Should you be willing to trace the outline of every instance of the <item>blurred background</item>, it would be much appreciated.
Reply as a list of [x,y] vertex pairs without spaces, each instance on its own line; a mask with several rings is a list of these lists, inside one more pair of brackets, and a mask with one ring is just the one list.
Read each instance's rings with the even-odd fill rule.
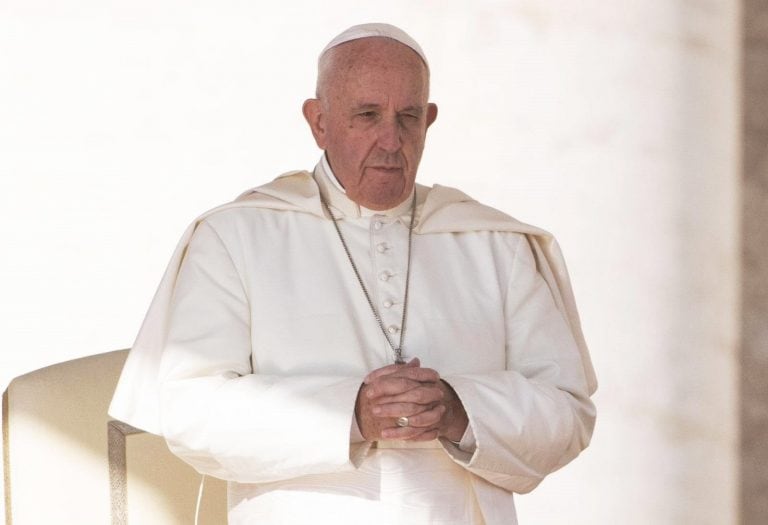
[[317,55],[330,38],[351,24],[374,21],[398,24],[420,42],[431,62],[433,99],[441,111],[429,134],[418,180],[457,186],[477,199],[555,233],[565,252],[600,386],[595,398],[599,415],[592,445],[572,464],[517,501],[521,524],[764,524],[768,513],[768,453],[761,441],[768,431],[768,327],[768,263],[768,4],[762,0],[567,1],[563,0],[393,1],[369,4],[351,0],[256,2],[237,0],[65,0],[4,0],[0,5],[0,358],[0,391],[15,376],[61,361],[130,346],[179,235],[196,215],[288,170],[313,168],[320,155],[299,110],[304,99],[313,96]]

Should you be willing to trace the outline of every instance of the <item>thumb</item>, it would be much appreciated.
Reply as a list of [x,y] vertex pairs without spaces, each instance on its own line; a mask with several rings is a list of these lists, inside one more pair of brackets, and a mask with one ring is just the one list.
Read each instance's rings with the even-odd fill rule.
[[420,367],[420,361],[418,357],[414,357],[404,366],[409,367]]

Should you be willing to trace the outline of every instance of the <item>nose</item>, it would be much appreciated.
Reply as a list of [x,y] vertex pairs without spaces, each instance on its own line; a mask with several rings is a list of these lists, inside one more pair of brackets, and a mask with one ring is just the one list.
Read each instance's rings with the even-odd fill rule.
[[402,148],[401,132],[400,125],[396,118],[391,119],[383,119],[379,122],[378,129],[378,134],[377,145],[383,150],[389,153],[393,153],[398,151]]

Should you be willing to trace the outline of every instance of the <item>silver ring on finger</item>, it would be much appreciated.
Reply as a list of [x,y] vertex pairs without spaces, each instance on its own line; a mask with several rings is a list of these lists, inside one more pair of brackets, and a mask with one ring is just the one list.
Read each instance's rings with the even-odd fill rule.
[[400,427],[408,427],[409,425],[409,418],[404,416],[401,416],[403,417],[399,417],[396,421],[396,424]]

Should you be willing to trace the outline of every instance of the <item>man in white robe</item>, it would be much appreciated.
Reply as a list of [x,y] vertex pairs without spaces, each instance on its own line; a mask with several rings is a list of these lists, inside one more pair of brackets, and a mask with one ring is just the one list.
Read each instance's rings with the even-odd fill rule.
[[229,523],[516,524],[513,494],[531,491],[546,475],[569,462],[588,445],[594,423],[594,408],[590,400],[596,384],[565,269],[556,244],[548,234],[480,204],[455,189],[414,184],[428,126],[435,121],[438,107],[428,102],[429,68],[419,45],[399,29],[381,23],[352,27],[332,41],[320,57],[317,96],[304,103],[304,113],[323,156],[313,172],[292,172],[200,217],[186,232],[175,253],[125,367],[110,410],[112,416],[165,437],[171,450],[202,473],[229,480]]

